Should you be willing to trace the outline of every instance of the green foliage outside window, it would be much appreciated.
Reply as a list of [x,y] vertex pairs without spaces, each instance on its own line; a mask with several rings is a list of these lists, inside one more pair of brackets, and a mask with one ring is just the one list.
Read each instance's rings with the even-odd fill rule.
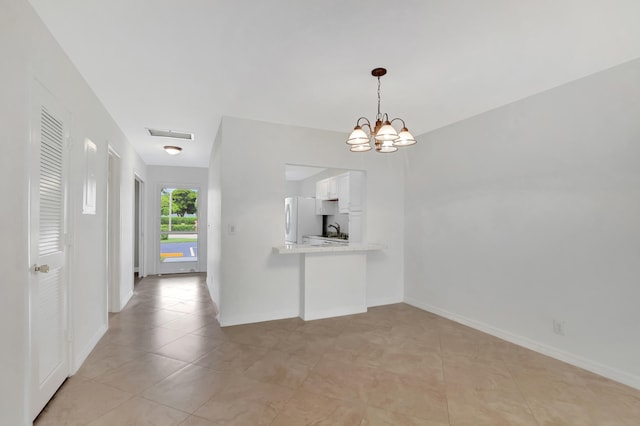
[[[183,218],[186,215],[193,215],[197,214],[197,205],[198,193],[199,192],[187,189],[175,189],[170,193],[165,190],[162,191],[161,196],[161,216],[168,216],[170,208],[173,214]],[[169,198],[171,194],[171,204]]]
[[[180,217],[174,216],[171,221],[173,226],[174,225],[193,225],[197,222],[198,218],[195,216],[188,216]],[[169,217],[167,216],[161,216],[161,224],[166,226],[169,222]]]

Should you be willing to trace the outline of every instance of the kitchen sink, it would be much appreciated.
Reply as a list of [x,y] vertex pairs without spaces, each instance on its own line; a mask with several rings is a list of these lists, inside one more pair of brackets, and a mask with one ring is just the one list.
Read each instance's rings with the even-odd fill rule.
[[348,241],[348,235],[346,234],[341,234],[340,236],[333,234],[326,234],[328,235],[322,235],[317,237],[320,238],[326,238],[336,240],[344,240]]
[[340,238],[332,236],[305,236],[305,243],[308,243],[312,245],[328,245],[332,244],[341,245],[345,245],[349,243],[348,236]]

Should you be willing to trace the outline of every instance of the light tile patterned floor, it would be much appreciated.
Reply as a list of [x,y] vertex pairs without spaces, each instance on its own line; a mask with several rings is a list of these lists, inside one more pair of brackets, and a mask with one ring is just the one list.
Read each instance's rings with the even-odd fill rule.
[[492,425],[640,425],[640,392],[404,304],[372,308],[365,314],[308,322],[296,318],[227,328],[219,327],[201,274],[147,277],[136,285],[134,297],[125,310],[110,317],[110,328],[78,373],[66,382],[36,421],[36,426],[59,425],[313,425]]

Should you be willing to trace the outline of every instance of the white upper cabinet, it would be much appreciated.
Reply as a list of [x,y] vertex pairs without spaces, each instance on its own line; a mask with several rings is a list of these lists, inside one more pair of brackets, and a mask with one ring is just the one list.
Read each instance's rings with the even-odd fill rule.
[[332,187],[336,189],[336,185],[332,178],[328,179],[319,180],[316,184],[316,198],[319,200],[329,200],[338,198],[336,194],[333,198],[331,193]]
[[332,178],[327,181],[327,185],[328,199],[330,199],[334,200],[338,198],[338,183],[336,178]]
[[338,185],[338,197],[339,213],[349,213],[350,187],[350,173],[345,173],[337,177]]
[[[345,213],[362,211],[363,207],[363,173],[358,171],[350,171],[330,178],[321,180],[316,183],[316,199],[321,201],[324,200],[338,200],[338,212]],[[325,212],[320,206],[327,203],[318,203],[317,214],[336,214],[333,212]]]
[[316,183],[316,199],[319,200],[326,200],[327,198],[327,185],[325,180],[321,180]]
[[320,200],[335,200],[338,198],[337,177],[331,177],[333,178],[324,179],[316,183],[316,198]]
[[362,196],[363,190],[362,185],[363,183],[362,172],[351,171],[338,176],[338,186],[339,212],[341,213],[358,212],[363,210],[363,205]]

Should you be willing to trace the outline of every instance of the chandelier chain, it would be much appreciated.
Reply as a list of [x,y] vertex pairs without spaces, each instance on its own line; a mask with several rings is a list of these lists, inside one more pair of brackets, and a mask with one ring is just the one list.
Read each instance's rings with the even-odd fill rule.
[[381,101],[381,97],[380,92],[381,84],[380,77],[377,77],[378,83],[377,92],[377,96],[378,106],[376,120],[381,119],[380,105]]

